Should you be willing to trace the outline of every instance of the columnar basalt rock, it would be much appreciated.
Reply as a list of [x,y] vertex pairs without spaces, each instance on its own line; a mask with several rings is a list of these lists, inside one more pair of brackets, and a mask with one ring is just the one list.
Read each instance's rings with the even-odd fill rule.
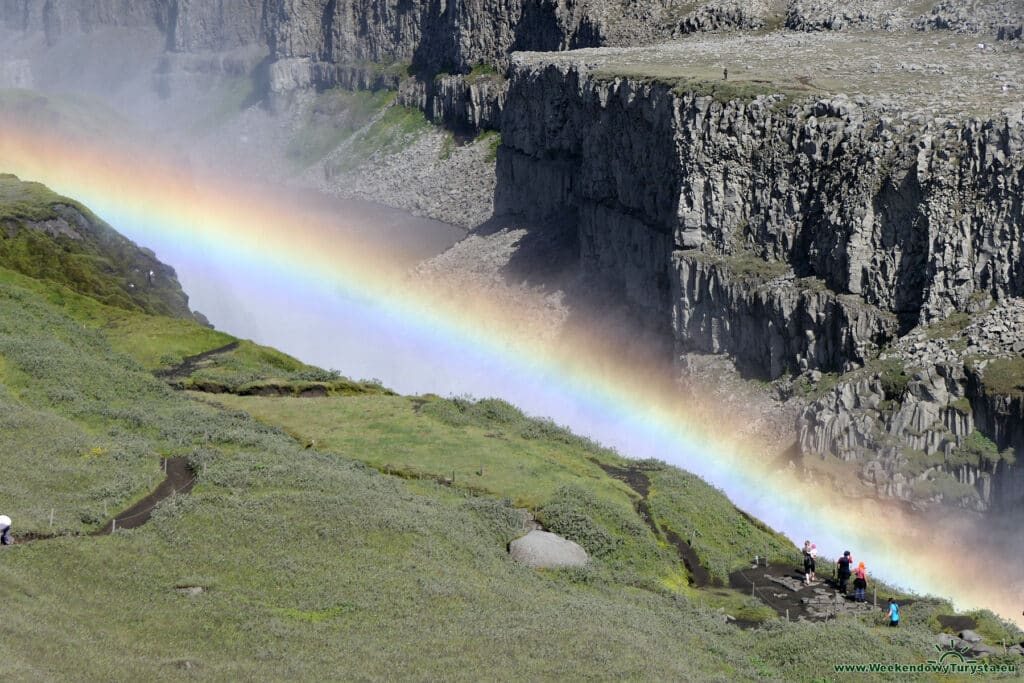
[[[617,77],[568,59],[553,65],[529,55],[512,63],[502,126],[504,147],[499,163],[498,209],[540,220],[568,217],[576,222],[584,245],[583,268],[617,282],[627,302],[652,309],[670,304],[661,317],[683,347],[729,353],[775,377],[789,369],[842,370],[860,364],[900,331],[965,308],[978,292],[997,298],[1024,294],[1021,245],[1024,216],[1018,197],[1024,185],[1024,127],[1020,111],[958,123],[901,120],[897,112],[882,113],[864,98],[790,99],[771,95],[727,100],[639,77]],[[673,293],[670,301],[656,282],[668,275]],[[788,271],[798,276],[769,287],[765,283]]]

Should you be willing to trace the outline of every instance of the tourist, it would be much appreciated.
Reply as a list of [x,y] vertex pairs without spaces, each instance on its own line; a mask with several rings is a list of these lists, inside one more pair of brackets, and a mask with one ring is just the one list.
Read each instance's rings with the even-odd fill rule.
[[851,553],[848,549],[841,558],[837,562],[838,585],[839,591],[845,595],[847,591],[847,584],[851,575],[851,567],[853,560]]
[[900,618],[899,607],[893,598],[889,598],[889,610],[888,614],[889,618],[889,627],[898,627]]
[[13,543],[10,531],[12,522],[9,516],[4,515],[0,515],[0,545],[10,545]]
[[854,571],[854,600],[857,602],[866,602],[866,589],[867,585],[865,564],[862,560]]
[[804,545],[802,550],[804,558],[804,580],[805,584],[810,585],[814,578],[816,567],[816,545],[807,540]]

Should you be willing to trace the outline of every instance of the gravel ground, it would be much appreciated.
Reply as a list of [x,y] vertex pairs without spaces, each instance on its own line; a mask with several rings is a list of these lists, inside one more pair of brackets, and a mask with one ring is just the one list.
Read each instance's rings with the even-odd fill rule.
[[519,53],[515,60],[533,64],[578,65],[595,74],[609,77],[618,75],[672,82],[685,78],[713,81],[721,78],[723,68],[728,68],[730,85],[768,92],[784,88],[819,96],[844,92],[880,116],[888,112],[908,117],[963,117],[989,115],[1024,102],[1024,46],[1019,42],[982,43],[975,37],[945,32],[817,32],[776,32],[769,34],[694,35],[678,41],[645,47],[588,49],[562,53]]

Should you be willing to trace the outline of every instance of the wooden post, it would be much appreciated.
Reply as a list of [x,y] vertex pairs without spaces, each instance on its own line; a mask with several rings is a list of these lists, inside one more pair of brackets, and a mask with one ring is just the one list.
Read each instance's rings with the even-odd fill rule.
[[786,610],[786,618],[787,622],[790,621],[790,612],[788,608]]
[[479,476],[483,476],[484,472],[484,467],[482,463],[479,466],[479,470],[478,472]]
[[876,608],[877,606],[877,587],[873,587],[873,604]]
[[752,597],[756,597],[755,596],[756,583],[752,581],[752,594],[751,592]]
[[167,473],[168,463],[168,459],[164,457],[163,462],[163,471],[166,476]]
[[455,471],[453,468],[451,479],[452,484],[454,484],[455,480]]
[[116,518],[112,519],[111,534],[113,534],[116,530]]
[[51,510],[49,520],[49,526],[51,527],[53,526],[55,509],[51,507]]

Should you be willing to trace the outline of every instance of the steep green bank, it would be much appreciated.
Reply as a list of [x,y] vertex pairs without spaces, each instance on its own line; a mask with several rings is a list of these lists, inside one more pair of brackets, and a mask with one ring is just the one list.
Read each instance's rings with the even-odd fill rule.
[[[152,371],[183,370],[188,381],[203,373],[277,383],[344,382],[342,377],[188,321],[111,306],[72,291],[57,272],[37,280],[0,266],[0,499],[18,534],[68,534],[0,550],[5,642],[0,674],[4,680],[123,680],[197,677],[205,680],[454,679],[638,678],[684,680],[829,679],[835,662],[919,662],[933,656],[933,631],[942,603],[918,601],[897,633],[879,626],[877,616],[845,617],[821,625],[767,620],[758,631],[725,624],[724,614],[765,619],[764,607],[727,589],[697,590],[664,533],[693,531],[699,557],[715,572],[748,561],[750,548],[775,543],[782,561],[788,552],[780,537],[744,516],[711,487],[661,463],[640,463],[649,490],[627,475],[636,465],[548,422],[530,419],[504,402],[397,397],[378,386],[353,382],[364,390],[310,399],[245,397],[176,390]],[[516,506],[532,507],[543,523],[587,545],[595,560],[584,570],[532,571],[509,561],[505,545],[522,531]],[[104,537],[81,536],[147,493],[160,477],[159,457],[189,457],[198,478],[191,494],[166,500],[146,526]]]

